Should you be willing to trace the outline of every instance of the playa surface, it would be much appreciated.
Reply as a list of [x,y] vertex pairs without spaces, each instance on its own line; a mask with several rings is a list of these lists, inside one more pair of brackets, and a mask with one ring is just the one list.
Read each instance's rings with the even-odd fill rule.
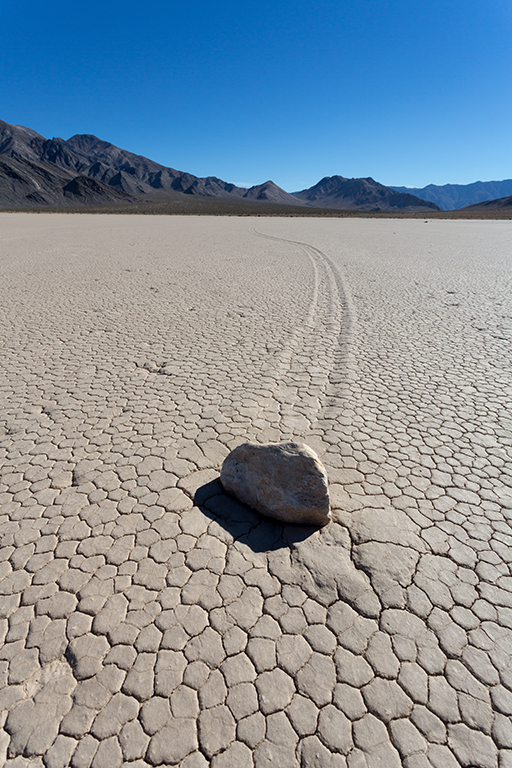
[[[179,765],[185,768],[341,768],[512,767],[512,290],[512,222],[0,214],[0,641],[0,763],[15,768],[107,768]],[[334,522],[321,530],[280,524],[260,517],[224,494],[218,480],[220,465],[230,449],[244,441],[275,441],[302,439],[319,453],[329,474]]]

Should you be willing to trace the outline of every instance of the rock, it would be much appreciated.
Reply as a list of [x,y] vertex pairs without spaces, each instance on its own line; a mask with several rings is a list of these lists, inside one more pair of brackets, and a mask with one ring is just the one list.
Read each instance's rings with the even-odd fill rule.
[[225,490],[240,501],[264,515],[286,522],[304,524],[325,525],[331,520],[327,473],[315,452],[304,443],[285,442],[276,444],[261,444],[245,443],[234,449],[226,458],[222,466],[220,480]]

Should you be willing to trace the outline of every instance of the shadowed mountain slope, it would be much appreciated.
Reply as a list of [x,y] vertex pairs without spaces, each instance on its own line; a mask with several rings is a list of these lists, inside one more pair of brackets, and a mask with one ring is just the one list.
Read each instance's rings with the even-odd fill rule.
[[121,190],[115,189],[102,182],[80,174],[73,173],[50,162],[0,155],[0,203],[5,206],[19,206],[97,204],[116,204],[132,202],[134,198]]
[[0,155],[6,155],[10,157],[17,157],[36,161],[42,159],[42,147],[46,139],[31,129],[21,126],[11,125],[0,120]]
[[505,209],[510,209],[512,213],[512,196],[508,196],[497,199],[490,200],[474,204],[470,206],[467,206],[461,210],[475,211],[480,210]]

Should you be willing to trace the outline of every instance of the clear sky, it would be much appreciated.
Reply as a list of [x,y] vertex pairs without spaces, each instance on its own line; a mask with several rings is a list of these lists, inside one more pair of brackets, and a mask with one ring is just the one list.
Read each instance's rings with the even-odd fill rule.
[[271,179],[289,192],[309,187],[324,176],[371,177],[385,184],[416,186],[512,178],[512,0],[188,0],[125,0],[89,0],[84,4],[61,0],[2,0],[0,31],[0,120],[30,127],[47,137],[89,133],[169,166],[201,176],[213,175],[246,186]]

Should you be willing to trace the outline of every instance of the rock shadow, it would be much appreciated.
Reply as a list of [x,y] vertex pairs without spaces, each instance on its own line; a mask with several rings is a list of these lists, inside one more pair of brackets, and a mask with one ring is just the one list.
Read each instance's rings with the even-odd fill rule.
[[275,521],[262,515],[243,504],[225,492],[219,478],[205,484],[196,490],[193,500],[195,506],[199,508],[205,515],[219,524],[232,536],[235,541],[245,544],[254,552],[269,552],[285,548],[290,548],[308,539],[319,530],[318,526],[306,525],[296,525]]

